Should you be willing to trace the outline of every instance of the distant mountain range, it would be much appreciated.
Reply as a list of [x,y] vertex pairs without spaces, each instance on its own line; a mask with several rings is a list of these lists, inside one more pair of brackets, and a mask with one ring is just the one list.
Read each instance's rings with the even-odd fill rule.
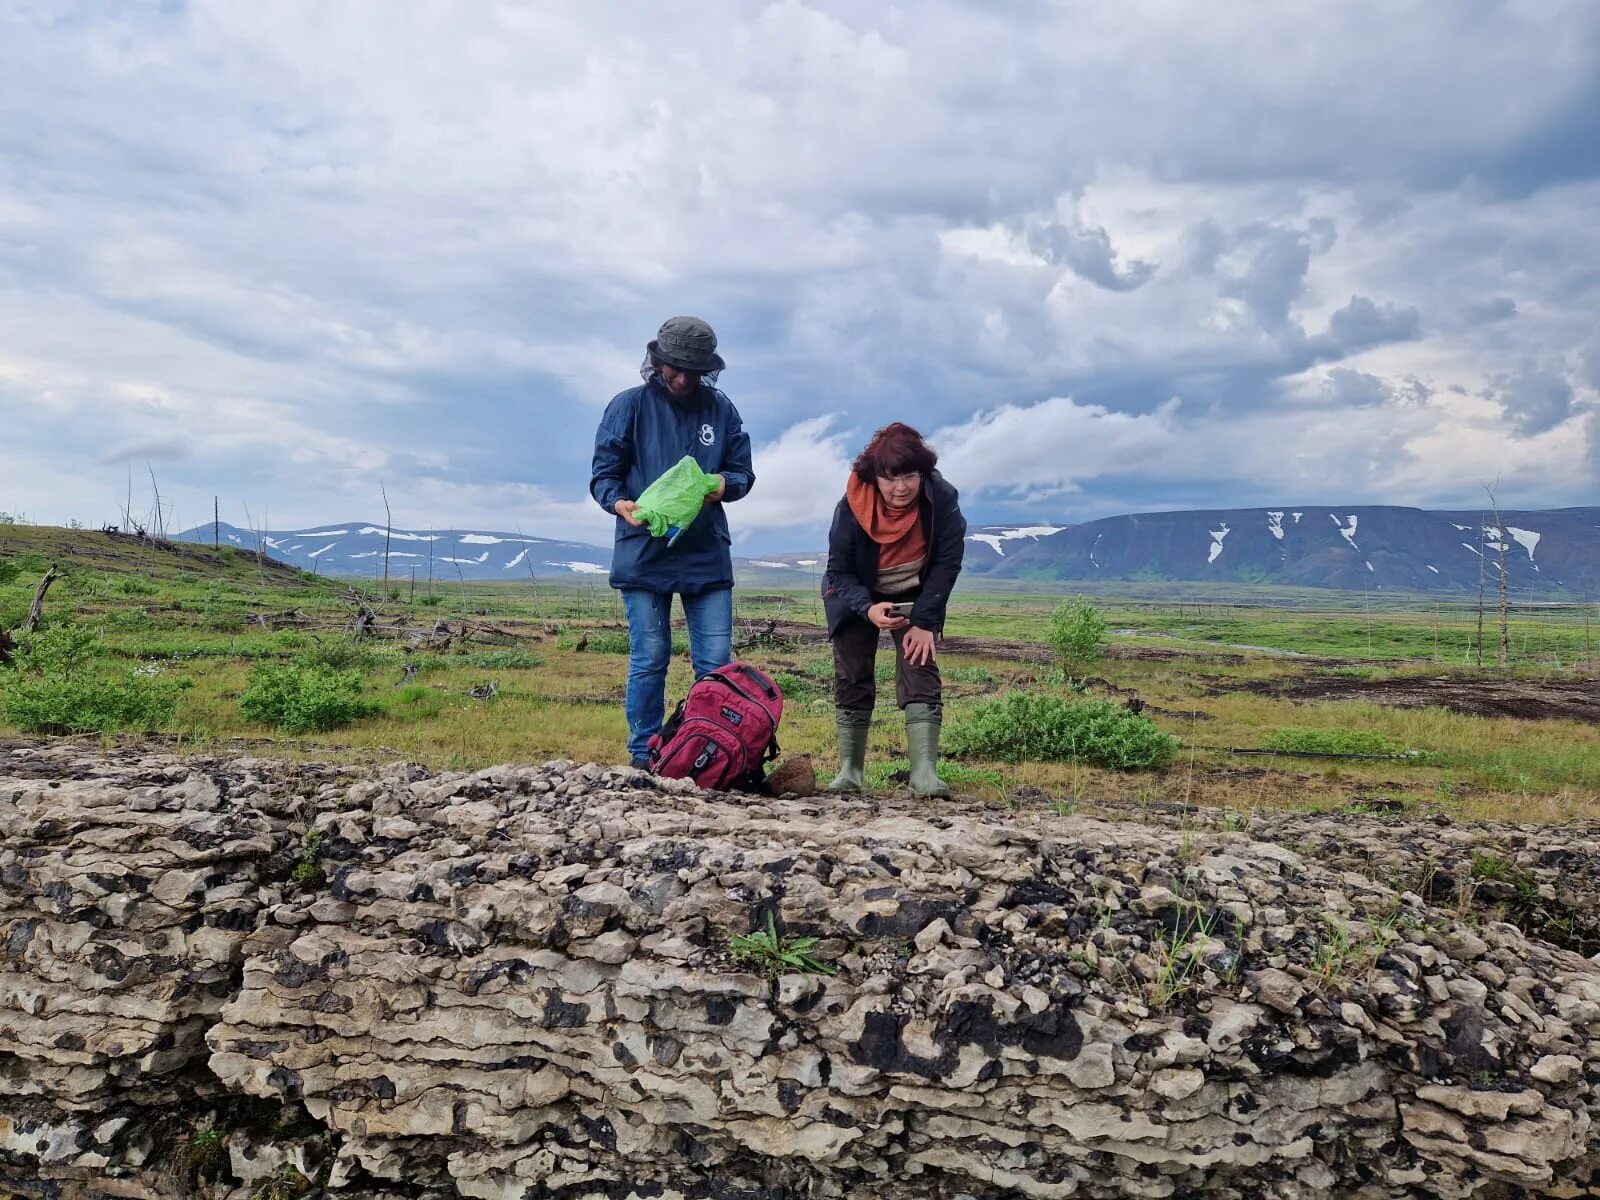
[[[1417,592],[1469,592],[1478,587],[1480,552],[1491,587],[1496,587],[1502,545],[1509,585],[1519,595],[1600,596],[1600,508],[1502,512],[1500,525],[1478,511],[1433,511],[1391,506],[1288,507],[1181,511],[1118,516],[1080,524],[976,526],[969,529],[965,570],[972,576],[1050,583],[1085,581],[1198,581]],[[430,567],[435,580],[606,577],[611,548],[495,531],[394,529],[389,536],[389,580],[425,579]],[[339,576],[381,577],[385,528],[362,522],[341,522],[304,530],[263,532],[260,542],[269,556],[302,569]],[[820,550],[735,559],[736,576],[747,586],[813,586],[820,581],[826,555]],[[224,523],[215,531],[223,544],[254,551],[258,535]],[[210,543],[214,527],[206,524],[178,535],[181,540]]]
[[1500,552],[1504,546],[1508,584],[1518,593],[1589,595],[1600,593],[1600,508],[1502,512],[1499,525],[1479,511],[1433,511],[1393,506],[1288,507],[1164,512],[1111,517],[1065,528],[1050,534],[998,541],[994,555],[972,556],[971,568],[996,578],[1048,581],[1117,580],[1230,582],[1364,590],[1459,592],[1477,590],[1482,554],[1491,588],[1497,588]]
[[[436,580],[476,580],[591,576],[606,577],[612,551],[589,544],[512,534],[466,530],[391,530],[388,534],[388,573],[391,583],[410,579],[414,570],[418,579],[426,579],[430,571]],[[341,577],[382,577],[386,541],[385,528],[362,522],[339,522],[301,530],[262,530],[258,544],[268,556],[303,570]],[[177,540],[209,544],[216,538],[222,545],[255,552],[258,547],[257,532],[223,523],[196,527],[177,534]]]

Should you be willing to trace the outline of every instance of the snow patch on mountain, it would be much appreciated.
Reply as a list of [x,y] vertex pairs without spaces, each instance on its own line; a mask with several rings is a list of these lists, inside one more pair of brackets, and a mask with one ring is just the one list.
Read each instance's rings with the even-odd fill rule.
[[1536,549],[1543,534],[1538,532],[1507,526],[1506,529],[1516,541],[1527,549],[1530,561],[1534,558]]
[[[361,535],[389,536],[391,540],[401,541],[428,542],[443,540],[440,534],[420,534],[390,529],[386,531],[383,527],[365,526],[356,532]],[[466,541],[473,535],[468,535]]]
[[1209,548],[1207,563],[1213,563],[1220,555],[1223,549],[1223,540],[1232,529],[1224,522],[1219,530],[1209,531],[1212,542]]
[[1062,531],[1066,527],[1052,526],[1028,526],[968,535],[967,540],[982,542],[992,547],[997,554],[1004,556],[1003,542],[1023,538],[1036,539],[1053,535]]

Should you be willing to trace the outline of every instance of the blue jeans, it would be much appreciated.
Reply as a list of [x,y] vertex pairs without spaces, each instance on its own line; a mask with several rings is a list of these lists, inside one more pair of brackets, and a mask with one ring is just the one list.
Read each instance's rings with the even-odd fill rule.
[[[625,709],[629,730],[628,749],[630,758],[647,757],[649,738],[661,729],[665,713],[665,684],[672,651],[670,618],[672,594],[625,588],[621,592],[629,626],[630,650]],[[732,620],[732,588],[722,588],[701,593],[681,595],[689,636],[691,660],[696,678],[731,662]]]

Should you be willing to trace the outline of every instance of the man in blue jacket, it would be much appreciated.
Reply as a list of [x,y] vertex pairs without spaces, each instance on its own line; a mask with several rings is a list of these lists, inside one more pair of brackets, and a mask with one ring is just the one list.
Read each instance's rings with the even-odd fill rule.
[[[634,768],[648,768],[648,740],[663,724],[666,676],[671,654],[670,610],[673,593],[680,595],[689,633],[691,660],[697,678],[730,662],[731,655],[733,577],[729,530],[723,504],[743,498],[754,483],[750,442],[734,404],[714,384],[724,366],[712,327],[695,317],[673,317],[662,325],[640,370],[645,384],[617,394],[607,406],[597,431],[590,492],[603,509],[617,517],[610,584],[621,592],[629,624],[630,655],[625,708],[629,729],[628,751]],[[686,454],[721,481],[698,518],[674,539],[652,537],[647,526],[634,516],[640,493]]]

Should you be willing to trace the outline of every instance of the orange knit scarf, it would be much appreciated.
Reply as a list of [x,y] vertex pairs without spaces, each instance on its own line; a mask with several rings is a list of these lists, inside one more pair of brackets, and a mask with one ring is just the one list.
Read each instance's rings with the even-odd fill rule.
[[852,512],[865,532],[880,547],[879,570],[914,562],[924,557],[926,552],[925,536],[920,518],[920,504],[915,503],[904,509],[893,509],[886,504],[875,484],[862,481],[853,471],[848,477],[846,495]]

